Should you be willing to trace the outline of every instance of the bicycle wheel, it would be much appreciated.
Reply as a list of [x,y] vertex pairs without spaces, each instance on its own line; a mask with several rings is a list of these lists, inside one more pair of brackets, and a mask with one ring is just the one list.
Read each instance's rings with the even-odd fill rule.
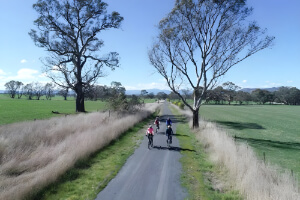
[[149,135],[148,138],[149,139],[148,144],[148,148],[149,150],[152,146],[153,148],[153,136],[151,135]]
[[167,144],[168,148],[170,148],[171,140],[171,135],[169,135],[167,140]]

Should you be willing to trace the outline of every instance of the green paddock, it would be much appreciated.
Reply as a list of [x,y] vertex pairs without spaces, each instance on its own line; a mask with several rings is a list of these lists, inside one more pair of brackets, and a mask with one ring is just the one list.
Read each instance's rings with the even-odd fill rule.
[[300,106],[272,105],[242,105],[244,106],[234,105],[230,106],[226,105],[204,105],[200,107],[200,117],[207,120],[216,122],[226,128],[229,133],[234,137],[236,137],[236,141],[246,143],[253,147],[259,157],[267,162],[269,162],[291,172],[300,180],[300,122],[299,124],[300,116]]

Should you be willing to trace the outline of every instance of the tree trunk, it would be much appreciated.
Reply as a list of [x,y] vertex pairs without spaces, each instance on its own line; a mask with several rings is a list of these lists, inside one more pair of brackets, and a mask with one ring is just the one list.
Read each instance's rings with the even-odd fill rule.
[[193,129],[200,127],[199,126],[199,108],[193,111]]
[[76,112],[85,112],[84,99],[84,94],[82,88],[82,86],[78,84],[76,87],[76,95],[77,93],[76,102]]

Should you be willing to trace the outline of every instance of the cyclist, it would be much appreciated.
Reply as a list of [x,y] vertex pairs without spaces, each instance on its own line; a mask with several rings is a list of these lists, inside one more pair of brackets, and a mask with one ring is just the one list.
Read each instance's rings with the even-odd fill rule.
[[172,122],[170,118],[167,118],[166,123],[167,126],[172,126]]
[[156,134],[159,129],[159,125],[160,121],[159,123],[159,117],[157,116],[154,122],[154,123],[156,126]]
[[167,129],[166,129],[167,143],[168,145],[168,141],[169,139],[169,144],[172,144],[172,135],[174,134],[171,126],[169,125]]
[[150,125],[148,129],[147,130],[146,135],[148,138],[149,142],[148,143],[148,148],[151,143],[151,147],[153,147],[153,141],[154,131],[151,125]]

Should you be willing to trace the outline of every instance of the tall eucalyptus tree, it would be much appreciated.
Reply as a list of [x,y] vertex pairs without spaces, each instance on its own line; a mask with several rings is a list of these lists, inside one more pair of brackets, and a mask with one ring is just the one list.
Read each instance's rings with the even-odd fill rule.
[[[165,79],[170,89],[180,97],[184,103],[193,113],[193,127],[199,127],[199,109],[203,100],[205,100],[207,91],[215,86],[218,79],[226,73],[229,69],[256,53],[270,46],[275,37],[266,36],[266,30],[260,28],[256,22],[250,22],[246,20],[253,10],[246,5],[246,0],[176,0],[175,6],[168,16],[161,20],[159,24],[159,35],[148,53],[149,58],[151,63],[156,69]],[[180,92],[181,89],[187,87],[193,89],[193,105],[189,105]]]
[[43,48],[50,53],[43,61],[46,75],[55,83],[61,87],[67,89],[71,89],[75,91],[76,95],[76,112],[85,112],[84,99],[86,90],[95,83],[98,78],[105,76],[102,68],[108,67],[114,70],[119,64],[119,57],[117,52],[111,52],[104,56],[96,55],[104,43],[98,36],[103,31],[114,28],[119,28],[123,19],[118,12],[107,13],[107,6],[109,5],[101,0],[39,0],[32,7],[38,12],[38,17],[34,22],[38,30],[31,30],[29,34],[37,46]]

